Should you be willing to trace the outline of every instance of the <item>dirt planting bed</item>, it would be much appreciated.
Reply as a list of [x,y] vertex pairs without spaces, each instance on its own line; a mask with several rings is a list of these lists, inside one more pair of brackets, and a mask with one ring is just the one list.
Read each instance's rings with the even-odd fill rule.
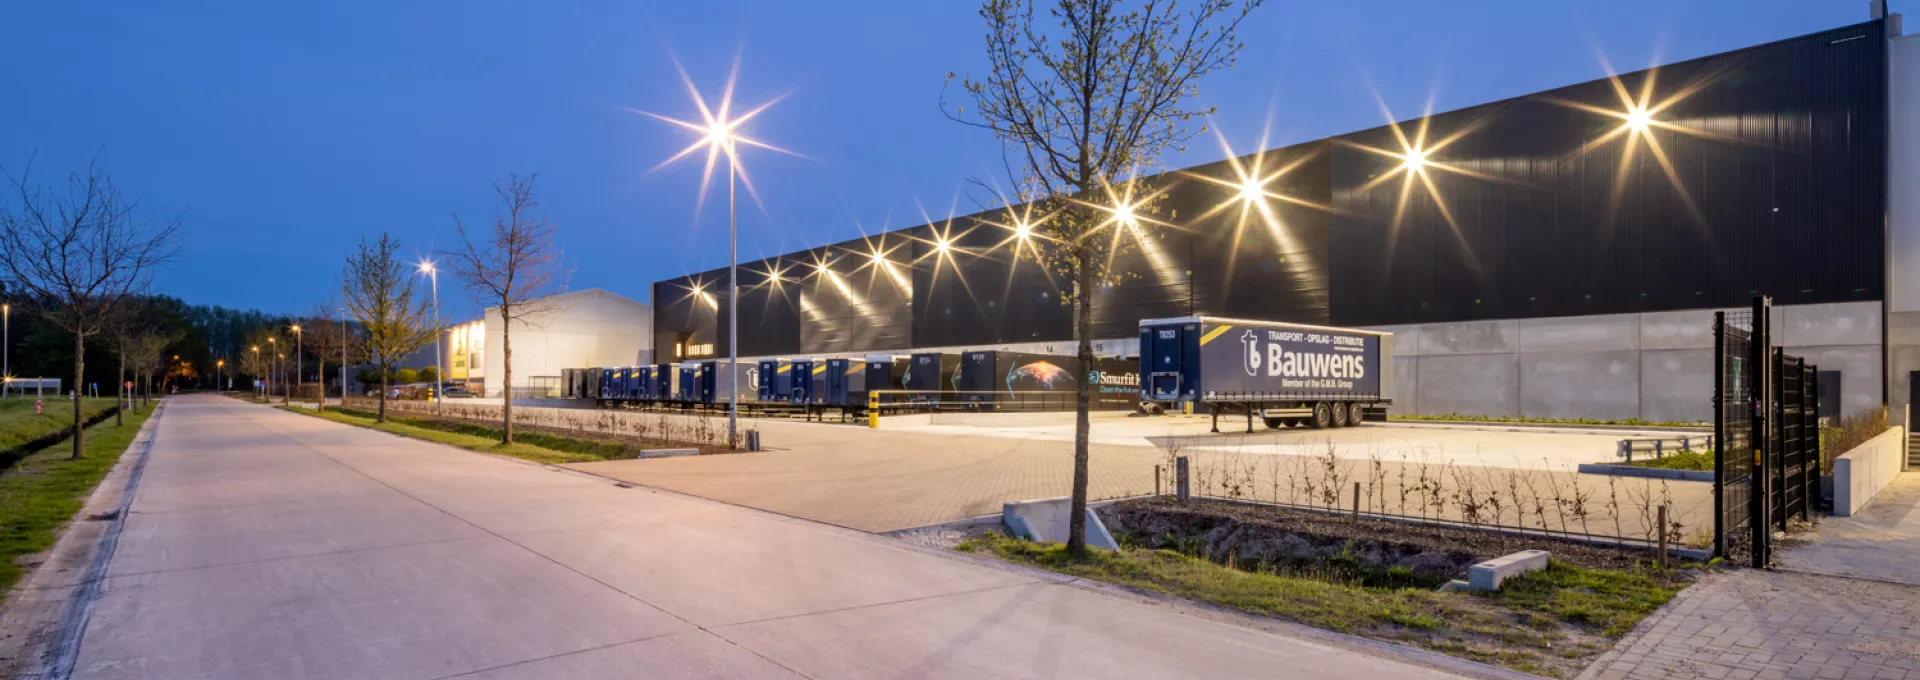
[[1126,501],[1103,508],[1098,512],[1111,531],[1142,547],[1178,549],[1244,568],[1348,571],[1366,581],[1399,581],[1406,585],[1435,585],[1464,576],[1471,564],[1522,550],[1543,549],[1565,563],[1595,569],[1628,570],[1647,565],[1653,558],[1648,551],[1543,537],[1514,535],[1472,529],[1361,519],[1291,508],[1209,500],[1180,501],[1164,497]]

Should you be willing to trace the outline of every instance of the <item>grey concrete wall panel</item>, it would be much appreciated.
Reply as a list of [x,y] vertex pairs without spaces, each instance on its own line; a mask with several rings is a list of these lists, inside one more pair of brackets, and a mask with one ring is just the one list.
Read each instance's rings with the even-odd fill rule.
[[1639,314],[1619,314],[1576,317],[1557,317],[1521,320],[1519,324],[1521,349],[1525,353],[1575,351],[1631,350],[1639,348]]
[[1785,347],[1787,354],[1803,357],[1822,371],[1838,370],[1842,372],[1842,395],[1841,414],[1851,414],[1882,404],[1881,381],[1882,358],[1880,346]]
[[1709,421],[1712,416],[1713,351],[1709,349],[1645,351],[1641,352],[1641,411],[1640,418],[1651,421]]
[[1786,346],[1878,345],[1882,340],[1881,303],[1877,302],[1849,302],[1775,307],[1780,320],[1774,328],[1775,344]]
[[1419,356],[1420,352],[1419,341],[1421,325],[1387,325],[1362,328],[1368,330],[1393,334],[1395,339],[1394,350],[1396,357]]
[[1888,57],[1893,77],[1889,79],[1889,93],[1888,184],[1897,189],[1888,193],[1887,252],[1890,284],[1886,294],[1890,310],[1896,312],[1920,312],[1920,190],[1915,189],[1920,186],[1920,35],[1908,35],[1890,40]]
[[1426,413],[1419,408],[1418,383],[1419,357],[1396,356],[1393,362],[1394,373],[1392,398],[1394,402],[1390,409],[1393,413],[1412,414],[1418,415]]
[[1416,397],[1422,414],[1431,415],[1458,414],[1468,415],[1519,416],[1518,359],[1516,354],[1462,354],[1442,356],[1423,356],[1419,358]]
[[1515,353],[1521,350],[1518,320],[1494,320],[1444,323],[1422,324],[1420,332],[1420,355],[1484,354]]
[[[1904,409],[1909,406],[1910,375],[1911,371],[1920,371],[1920,346],[1908,346],[1889,347],[1888,403],[1897,422],[1911,422],[1900,420]],[[1843,376],[1843,389],[1847,386]]]
[[1640,417],[1640,354],[1632,349],[1616,351],[1529,353],[1519,355],[1519,388],[1521,400],[1521,414],[1526,417],[1620,419]]
[[1640,349],[1647,350],[1688,349],[1710,349],[1714,346],[1713,331],[1715,309],[1644,313],[1640,315]]

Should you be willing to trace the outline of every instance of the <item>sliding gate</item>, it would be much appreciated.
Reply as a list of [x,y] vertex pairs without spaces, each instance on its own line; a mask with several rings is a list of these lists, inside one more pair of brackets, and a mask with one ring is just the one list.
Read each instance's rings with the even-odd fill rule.
[[1751,310],[1716,313],[1714,387],[1715,466],[1714,487],[1714,552],[1721,557],[1747,556],[1755,568],[1771,565],[1774,532],[1784,532],[1791,519],[1809,520],[1819,492],[1819,439],[1816,367],[1771,345],[1769,297],[1757,297]]

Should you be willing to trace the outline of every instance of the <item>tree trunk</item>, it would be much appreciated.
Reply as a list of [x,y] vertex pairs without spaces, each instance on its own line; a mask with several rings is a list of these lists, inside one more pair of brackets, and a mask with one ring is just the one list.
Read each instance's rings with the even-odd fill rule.
[[376,423],[385,423],[386,421],[390,369],[383,362],[380,366],[381,373],[379,397]]
[[116,376],[116,395],[117,399],[116,418],[116,427],[124,424],[123,414],[127,406],[126,369],[124,358],[119,361]]
[[1085,376],[1094,364],[1090,339],[1091,325],[1090,305],[1087,297],[1094,290],[1089,279],[1087,250],[1082,247],[1077,249],[1074,287],[1074,319],[1077,343],[1076,356],[1079,363],[1081,375],[1077,376],[1073,482],[1069,512],[1069,530],[1067,549],[1070,556],[1080,557],[1086,554],[1085,521],[1089,479],[1089,446],[1090,424],[1089,417],[1091,384]]
[[73,400],[72,449],[71,458],[77,460],[83,458],[84,434],[84,421],[82,417],[82,402],[84,395],[84,323],[77,323],[75,327],[75,344]]
[[512,409],[513,401],[511,377],[512,373],[510,334],[511,318],[508,313],[507,306],[503,304],[502,313],[503,399],[503,414],[502,443],[508,445],[513,444],[513,428]]

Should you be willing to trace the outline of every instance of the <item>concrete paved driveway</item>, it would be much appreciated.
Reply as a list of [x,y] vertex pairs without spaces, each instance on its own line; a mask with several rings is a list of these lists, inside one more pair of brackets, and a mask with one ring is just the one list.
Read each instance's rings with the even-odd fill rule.
[[170,398],[107,581],[86,628],[77,675],[84,678],[727,678],[1259,677],[1380,678],[1445,677],[1432,669],[1334,646],[1233,626],[1090,590],[1036,574],[912,548],[878,537],[664,492],[623,488],[585,476],[474,454],[216,397]]

